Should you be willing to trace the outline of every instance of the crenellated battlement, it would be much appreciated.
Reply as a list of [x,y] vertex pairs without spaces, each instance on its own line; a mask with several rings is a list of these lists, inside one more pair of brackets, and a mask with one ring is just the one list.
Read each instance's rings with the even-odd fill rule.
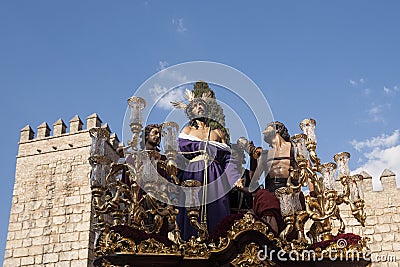
[[[86,124],[87,126],[85,130],[83,130],[83,122],[77,114],[69,121],[69,128],[65,123],[61,118],[52,124],[53,126],[53,135],[51,135],[51,129],[48,124],[44,122],[37,127],[37,132],[36,139],[34,136],[35,132],[32,129],[30,125],[26,125],[25,127],[21,129],[20,139],[19,143],[21,143],[33,140],[37,140],[42,139],[48,137],[55,137],[66,134],[71,134],[89,130],[90,129],[96,127],[101,127],[102,121],[96,113],[93,113],[86,118]],[[103,125],[110,131],[108,124]],[[68,127],[70,132],[67,132]]]
[[[388,169],[384,169],[382,173],[379,178],[379,181],[375,181],[375,188],[373,185],[373,179],[371,175],[367,172],[363,171],[360,173],[363,177],[363,188],[365,193],[370,192],[380,192],[389,193],[394,192],[398,193],[400,188],[399,187],[400,185],[397,185],[396,180],[396,173]],[[376,183],[380,183],[381,185],[382,190],[377,190],[376,185]]]
[[20,132],[19,148],[17,158],[50,153],[74,149],[84,147],[90,147],[91,141],[88,131],[92,128],[97,127],[104,127],[110,134],[109,144],[114,151],[119,146],[119,139],[117,135],[111,132],[109,125],[106,123],[102,125],[102,120],[95,112],[86,118],[86,129],[83,128],[83,123],[79,116],[75,115],[69,122],[69,128],[61,118],[52,124],[53,126],[53,130],[45,121],[37,127],[36,137],[34,132],[30,125],[25,126]]
[[400,235],[397,233],[400,228],[400,209],[399,205],[400,201],[400,189],[396,184],[396,175],[392,170],[385,169],[380,176],[375,178],[379,179],[382,187],[381,191],[376,190],[373,186],[373,177],[365,171],[360,172],[363,177],[363,187],[364,193],[365,209],[367,216],[364,228],[353,218],[350,208],[344,204],[340,206],[342,217],[346,225],[346,231],[368,237],[370,240],[368,243],[372,253],[373,266],[383,266],[381,262],[375,262],[377,256],[388,255],[393,255],[400,259]]
[[92,198],[89,180],[91,169],[89,158],[92,139],[89,130],[94,127],[102,127],[110,133],[110,138],[105,145],[105,154],[114,162],[118,161],[120,156],[116,151],[119,144],[119,140],[116,134],[112,133],[108,124],[103,124],[98,115],[94,113],[87,117],[85,122],[86,128],[79,115],[73,116],[68,125],[60,118],[52,124],[44,122],[38,126],[36,132],[28,125],[21,130],[18,153],[16,163],[16,171],[12,205],[9,224],[4,266],[92,266],[94,237],[92,229]]
[[385,169],[381,175],[380,177],[380,181],[382,186],[383,192],[390,193],[395,192],[399,193],[400,191],[396,183],[396,174],[392,171],[388,169]]
[[[385,169],[382,173],[378,179],[378,177],[374,180],[372,176],[366,171],[363,171],[360,173],[363,177],[363,182],[362,182],[364,194],[368,195],[372,193],[373,194],[385,194],[385,195],[394,193],[398,194],[400,191],[400,183],[399,186],[396,182],[397,178],[395,173],[389,169]],[[342,186],[340,180],[336,180],[336,187],[339,191]]]

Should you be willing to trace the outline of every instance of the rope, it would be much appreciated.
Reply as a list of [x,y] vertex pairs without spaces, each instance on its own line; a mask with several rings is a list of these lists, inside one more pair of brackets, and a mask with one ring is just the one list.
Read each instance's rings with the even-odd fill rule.
[[209,156],[207,153],[207,149],[210,137],[211,129],[211,127],[209,127],[208,135],[204,149],[204,162],[205,164],[204,168],[203,181],[203,190],[202,195],[201,212],[200,211],[201,218],[201,223],[206,226],[207,226],[207,211],[206,207],[207,197],[208,175],[208,164]]

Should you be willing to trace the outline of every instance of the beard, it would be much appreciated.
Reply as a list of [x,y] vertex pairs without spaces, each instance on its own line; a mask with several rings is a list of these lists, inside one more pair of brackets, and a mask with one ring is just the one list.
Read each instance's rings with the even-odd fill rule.
[[196,112],[192,112],[192,114],[191,114],[193,118],[197,119],[200,118],[205,118],[207,115],[206,111],[200,111]]
[[204,121],[206,120],[208,116],[207,112],[200,112],[196,113],[190,113],[189,115],[189,119],[192,120],[197,120]]
[[157,148],[155,147],[159,147],[158,146],[160,142],[159,143],[159,138],[154,138],[157,140],[152,140],[152,138],[149,138],[147,141],[147,143],[151,145],[151,146]]

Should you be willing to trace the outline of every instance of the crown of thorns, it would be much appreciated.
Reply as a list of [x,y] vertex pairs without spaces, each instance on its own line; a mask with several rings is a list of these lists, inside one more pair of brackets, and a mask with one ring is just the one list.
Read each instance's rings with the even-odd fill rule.
[[181,101],[171,101],[171,103],[175,109],[176,108],[182,109],[186,111],[191,105],[193,103],[199,101],[203,102],[207,107],[208,105],[206,99],[209,98],[213,97],[212,96],[211,92],[209,92],[203,93],[201,97],[197,97],[196,99],[194,92],[187,89],[186,90],[184,96],[184,97],[188,102],[188,104],[186,104]]

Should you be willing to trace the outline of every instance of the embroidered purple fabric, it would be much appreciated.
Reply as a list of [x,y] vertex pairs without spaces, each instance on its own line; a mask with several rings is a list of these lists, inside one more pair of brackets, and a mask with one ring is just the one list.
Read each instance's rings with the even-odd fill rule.
[[[198,196],[201,204],[203,189],[207,192],[206,208],[207,218],[207,224],[209,233],[213,232],[216,225],[224,218],[230,214],[229,199],[227,194],[234,184],[241,176],[237,166],[237,160],[232,156],[230,147],[225,144],[214,142],[208,142],[189,136],[184,136],[187,138],[182,138],[180,134],[178,141],[180,152],[182,152],[177,160],[178,166],[180,170],[178,176],[181,182],[188,180],[197,180],[204,186],[204,177],[205,163],[202,151],[206,151],[210,158],[208,162],[207,173],[207,185],[206,190],[203,186],[199,191]],[[196,230],[192,228],[186,214],[186,208],[181,208],[177,219],[181,232],[182,238],[187,240],[192,236],[197,236]],[[182,198],[179,203],[185,203]]]

